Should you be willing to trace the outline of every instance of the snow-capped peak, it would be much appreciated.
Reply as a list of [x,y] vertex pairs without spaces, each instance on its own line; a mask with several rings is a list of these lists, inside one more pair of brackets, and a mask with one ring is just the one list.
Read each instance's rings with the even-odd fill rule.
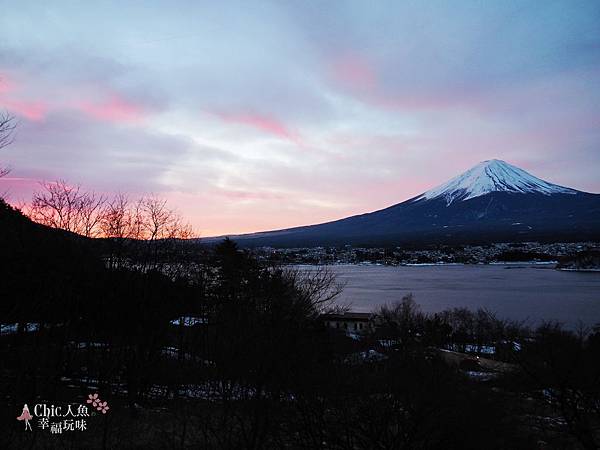
[[452,179],[446,183],[426,192],[417,198],[417,200],[424,199],[445,198],[447,206],[456,200],[463,201],[493,192],[534,193],[547,195],[556,194],[577,194],[576,190],[553,184],[540,179],[519,168],[500,160],[493,159],[482,162],[460,175]]

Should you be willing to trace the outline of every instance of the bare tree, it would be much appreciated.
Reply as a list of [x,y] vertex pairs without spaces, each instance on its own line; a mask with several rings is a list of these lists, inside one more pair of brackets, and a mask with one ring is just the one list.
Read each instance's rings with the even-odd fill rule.
[[107,197],[93,192],[88,192],[81,196],[78,206],[79,207],[78,211],[79,233],[87,237],[96,237],[101,233],[100,222],[105,212],[105,205],[107,201]]
[[[286,268],[283,273],[293,284],[297,290],[300,297],[305,303],[309,310],[313,310],[319,313],[333,311],[336,307],[335,299],[341,294],[346,284],[338,280],[335,273],[327,266],[319,266],[310,270],[302,270],[295,268]],[[348,306],[340,305],[341,310],[348,309]]]
[[92,192],[83,192],[79,185],[71,185],[62,179],[56,182],[42,184],[42,190],[35,193],[30,207],[29,214],[32,219],[47,226],[77,233],[87,237],[97,237],[101,231],[100,225],[104,212],[104,206],[106,202],[106,197]]
[[[4,148],[13,142],[13,132],[16,127],[16,123],[14,117],[7,113],[0,113],[0,149]],[[0,167],[0,177],[7,175],[11,169],[4,167]]]
[[124,194],[117,194],[111,199],[92,191],[86,192],[78,185],[72,185],[62,180],[55,182],[42,184],[42,189],[34,194],[28,213],[31,219],[48,226],[65,230],[92,238],[104,238],[108,241],[105,248],[107,265],[112,268],[126,267],[146,271],[156,269],[174,276],[181,276],[184,254],[189,256],[190,248],[182,240],[194,237],[192,229],[177,212],[167,207],[166,201],[153,196],[142,197],[133,202]]
[[176,213],[174,213],[174,217],[171,221],[168,228],[168,235],[170,239],[177,239],[181,240],[186,239],[192,239],[196,236],[190,223],[189,222],[185,222],[183,218]]
[[191,227],[185,223],[179,214],[171,209],[167,208],[166,201],[152,196],[141,199],[141,207],[144,218],[143,223],[143,227],[144,231],[143,235],[144,239],[152,241],[156,240],[171,239],[184,239],[192,237]]
[[30,217],[37,222],[55,228],[63,229],[69,231],[75,232],[76,225],[74,218],[76,211],[76,204],[79,200],[79,186],[71,186],[63,180],[50,183],[41,183],[42,190],[34,193],[29,213]]
[[100,222],[101,236],[111,238],[155,241],[169,239],[187,239],[193,237],[192,228],[178,213],[167,207],[166,200],[160,199],[153,196],[144,197],[132,202],[125,194],[117,194],[113,199],[107,202]]
[[129,200],[125,194],[120,193],[107,203],[99,225],[103,236],[107,238],[121,239],[130,238],[132,237],[132,219],[130,208],[130,204]]
[[143,200],[142,207],[145,218],[144,225],[145,237],[147,240],[154,241],[160,239],[168,238],[168,232],[169,226],[174,217],[173,213],[166,206],[166,200],[159,199],[155,197],[148,197]]

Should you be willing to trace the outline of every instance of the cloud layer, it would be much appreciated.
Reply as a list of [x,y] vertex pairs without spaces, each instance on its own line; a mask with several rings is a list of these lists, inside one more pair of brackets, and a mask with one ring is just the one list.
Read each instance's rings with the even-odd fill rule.
[[404,200],[440,183],[484,159],[502,158],[550,181],[582,190],[600,192],[600,27],[600,5],[596,2],[385,2],[256,2],[251,9],[246,2],[181,2],[175,7],[169,4],[58,2],[19,2],[0,15],[0,107],[16,115],[20,121],[15,143],[0,154],[0,160],[14,169],[0,183],[0,192],[8,192],[13,202],[26,201],[39,181],[63,178],[102,192],[154,193],[168,198],[202,235],[255,231],[320,222],[380,208]]

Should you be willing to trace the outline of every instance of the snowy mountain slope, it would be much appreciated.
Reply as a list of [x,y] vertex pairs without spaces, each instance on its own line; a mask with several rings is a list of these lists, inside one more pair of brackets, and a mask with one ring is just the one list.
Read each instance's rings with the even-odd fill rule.
[[536,193],[545,195],[558,194],[577,194],[576,190],[553,184],[540,179],[517,167],[500,160],[493,159],[482,162],[460,175],[441,185],[424,193],[414,200],[444,198],[448,206],[457,199],[463,201],[493,192]]
[[[359,246],[452,244],[521,241],[553,241],[600,240],[600,195],[582,192],[547,182],[503,161],[491,160],[481,163],[442,185],[413,198],[381,210],[320,224],[235,236],[229,236],[244,246],[306,247],[322,245],[344,245],[349,244]],[[203,239],[207,243],[218,241],[220,237]]]

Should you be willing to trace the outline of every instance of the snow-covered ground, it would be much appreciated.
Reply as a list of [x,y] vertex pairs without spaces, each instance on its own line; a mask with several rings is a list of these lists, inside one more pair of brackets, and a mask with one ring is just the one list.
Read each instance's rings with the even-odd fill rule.
[[[0,324],[0,334],[14,334],[18,332],[19,323],[11,323],[9,324]],[[40,323],[25,323],[24,326],[24,331],[28,332],[39,331]]]
[[170,321],[171,325],[179,326],[181,324],[188,327],[196,325],[205,324],[209,322],[206,318],[202,317],[187,316],[183,316],[181,317]]

